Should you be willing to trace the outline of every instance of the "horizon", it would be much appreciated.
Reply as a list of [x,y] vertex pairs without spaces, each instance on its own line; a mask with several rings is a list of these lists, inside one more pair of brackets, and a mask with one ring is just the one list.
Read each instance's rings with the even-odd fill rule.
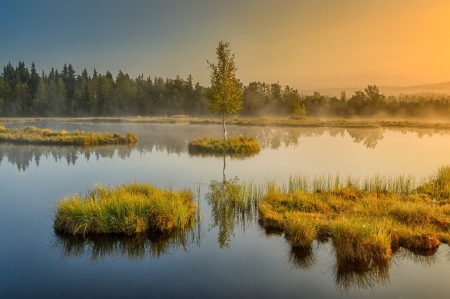
[[392,87],[406,87],[450,82],[450,58],[447,54],[450,50],[450,42],[446,35],[450,28],[450,21],[446,16],[450,10],[450,2],[442,0],[388,1],[369,1],[362,3],[352,0],[336,2],[330,0],[310,1],[233,1],[225,3],[217,1],[133,1],[129,3],[112,3],[104,1],[78,1],[61,3],[49,0],[38,3],[29,0],[13,1],[0,0],[4,8],[0,13],[0,24],[7,29],[0,33],[3,42],[0,64],[5,66],[10,62],[15,68],[20,60],[29,68],[34,61],[38,71],[48,73],[52,67],[60,71],[64,64],[71,64],[78,75],[85,67],[90,75],[94,69],[103,74],[108,70],[115,76],[120,70],[134,78],[141,74],[145,77],[186,78],[190,75],[203,86],[209,86],[209,71],[206,60],[215,61],[215,51],[220,39],[229,42],[238,69],[236,75],[246,85],[251,82],[279,83],[300,90],[344,88],[363,88],[369,85]]

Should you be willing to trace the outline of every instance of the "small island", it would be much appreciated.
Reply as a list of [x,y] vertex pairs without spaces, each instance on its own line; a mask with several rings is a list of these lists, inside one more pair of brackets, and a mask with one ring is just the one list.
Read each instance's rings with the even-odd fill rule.
[[258,142],[252,137],[242,137],[228,137],[226,140],[218,138],[210,137],[206,137],[195,139],[189,142],[188,147],[190,154],[205,153],[215,153],[238,154],[254,154],[260,152],[260,146]]
[[208,137],[201,138],[190,141],[188,147],[190,153],[199,153],[203,152],[216,153],[258,153],[260,150],[260,146],[254,138],[242,136],[240,137],[227,137],[226,122],[227,115],[233,115],[236,119],[239,110],[243,109],[243,91],[239,81],[235,75],[236,68],[234,61],[234,54],[231,54],[229,43],[221,41],[216,51],[218,61],[216,65],[208,61],[209,68],[211,69],[211,88],[207,89],[205,93],[205,97],[209,102],[209,112],[218,114],[222,117],[223,133],[223,139]]
[[159,188],[147,183],[140,183],[134,182],[127,185],[122,184],[117,187],[105,187],[99,184],[82,196],[77,194],[65,197],[54,205],[54,229],[58,232],[75,235],[100,234],[119,234],[134,235],[142,233],[156,233],[166,235],[176,230],[186,231],[192,225],[196,208],[193,199],[193,192],[187,189],[176,191]]
[[311,247],[314,240],[331,238],[337,255],[349,261],[377,261],[389,259],[396,249],[401,247],[433,254],[441,242],[448,243],[450,236],[448,232],[450,227],[449,201],[450,167],[445,166],[416,188],[411,177],[401,176],[397,178],[375,177],[362,180],[348,178],[345,182],[342,178],[327,176],[319,177],[312,180],[302,176],[292,176],[286,188],[269,187],[259,206],[260,223],[265,227],[274,228],[282,230],[293,247]]
[[66,131],[67,130],[56,131],[49,129],[39,129],[33,126],[27,126],[22,129],[15,128],[13,129],[9,129],[0,124],[0,142],[5,142],[25,144],[59,145],[75,145],[88,146],[97,145],[120,144],[133,144],[137,142],[137,138],[135,134],[129,132],[126,136],[122,136],[120,133],[96,132],[90,132],[86,133],[82,131],[76,130],[72,132]]

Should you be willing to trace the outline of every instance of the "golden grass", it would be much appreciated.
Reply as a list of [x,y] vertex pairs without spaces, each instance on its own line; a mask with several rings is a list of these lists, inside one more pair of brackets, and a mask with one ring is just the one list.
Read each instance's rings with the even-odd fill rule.
[[239,154],[254,153],[258,153],[260,150],[260,146],[256,139],[252,137],[229,137],[225,140],[218,138],[210,137],[206,137],[200,138],[190,141],[188,145],[188,149],[191,154],[206,152],[213,153],[235,153]]
[[[231,215],[222,219],[229,224],[230,220],[243,215],[244,207],[258,207],[259,223],[267,230],[281,230],[292,246],[306,249],[311,247],[314,241],[332,240],[334,249],[339,258],[350,262],[371,261],[376,262],[390,259],[397,248],[402,247],[415,251],[434,252],[441,242],[448,242],[450,238],[450,193],[445,191],[450,181],[450,167],[444,166],[428,179],[417,186],[413,176],[386,177],[376,176],[367,179],[343,178],[324,175],[311,178],[304,176],[292,176],[287,184],[280,186],[272,182],[261,185],[234,182],[230,184],[212,185],[210,198],[215,199],[214,203],[221,207],[216,216],[219,220],[224,211]],[[240,190],[253,190],[247,193]]]
[[6,142],[24,144],[60,145],[80,145],[85,146],[94,145],[117,144],[133,144],[137,142],[137,137],[132,133],[128,133],[125,137],[116,132],[112,134],[107,132],[102,133],[98,132],[91,132],[87,133],[76,130],[71,133],[65,130],[57,131],[46,129],[39,129],[33,126],[28,126],[22,129],[8,129],[0,125],[0,142]]
[[55,231],[76,235],[107,233],[120,233],[129,235],[152,232],[163,233],[169,233],[175,230],[184,230],[191,227],[195,209],[192,192],[188,190],[175,191],[158,188],[149,184],[139,184],[135,182],[127,185],[122,184],[116,188],[97,185],[84,195],[76,195],[65,197],[56,203],[54,209],[55,213],[54,224]]

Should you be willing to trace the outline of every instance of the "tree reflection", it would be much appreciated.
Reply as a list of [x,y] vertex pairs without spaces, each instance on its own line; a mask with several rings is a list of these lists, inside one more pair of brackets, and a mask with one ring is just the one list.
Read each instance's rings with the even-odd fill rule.
[[[34,125],[38,127],[48,127],[56,130],[60,129],[88,131],[103,131],[118,132],[122,134],[132,131],[138,136],[138,144],[131,146],[121,146],[73,147],[21,145],[14,145],[6,143],[0,143],[0,163],[5,159],[10,163],[16,166],[19,171],[24,171],[34,162],[38,167],[42,157],[53,157],[55,161],[64,160],[70,165],[74,165],[80,157],[85,157],[88,161],[92,155],[97,159],[104,158],[111,158],[117,155],[122,159],[127,159],[134,150],[142,154],[153,151],[179,155],[187,152],[188,141],[219,131],[216,125],[164,124],[88,124],[62,123],[49,123],[29,122],[20,125]],[[400,127],[366,128],[338,127],[271,127],[230,125],[228,129],[230,134],[234,136],[255,136],[262,149],[278,149],[282,147],[297,147],[302,139],[319,137],[327,133],[332,137],[349,135],[353,142],[362,144],[369,149],[374,149],[383,138],[385,133],[389,131],[415,134],[419,138],[426,136],[450,134],[450,130],[437,128],[404,128]],[[223,154],[211,153],[188,153],[192,156],[209,157],[223,157]],[[226,154],[233,159],[245,159],[253,156],[249,154]]]
[[211,208],[211,217],[212,219],[211,228],[218,228],[218,241],[220,248],[226,248],[230,247],[230,241],[234,234],[235,229],[239,228],[244,232],[250,223],[257,219],[257,205],[253,199],[254,194],[258,192],[253,184],[240,183],[238,178],[231,180],[226,180],[225,168],[226,166],[224,157],[223,182],[212,181],[209,186],[209,191],[206,195],[206,199]]
[[17,145],[6,143],[2,143],[0,146],[0,163],[6,157],[8,162],[16,166],[19,171],[26,171],[34,160],[36,166],[38,167],[42,157],[48,158],[52,156],[55,162],[65,160],[68,165],[75,165],[76,161],[81,157],[84,157],[88,162],[91,156],[93,156],[98,160],[101,158],[111,158],[116,155],[123,160],[129,157],[135,147],[133,146],[122,145],[104,146],[90,147],[68,146],[47,146],[25,145]]
[[354,142],[359,143],[363,143],[366,147],[367,148],[374,149],[379,141],[383,139],[383,135],[385,131],[385,129],[381,128],[365,129],[357,128],[349,128],[351,129],[346,129],[349,135],[350,135]]

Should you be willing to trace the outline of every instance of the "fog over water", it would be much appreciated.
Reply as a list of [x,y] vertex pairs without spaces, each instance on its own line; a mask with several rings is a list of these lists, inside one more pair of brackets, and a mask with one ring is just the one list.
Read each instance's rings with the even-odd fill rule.
[[[337,260],[330,242],[322,244],[316,242],[311,250],[292,249],[280,232],[261,229],[255,217],[216,219],[214,211],[221,208],[207,200],[211,181],[222,182],[225,160],[220,156],[191,156],[187,151],[187,141],[208,134],[220,137],[222,126],[91,123],[8,123],[8,127],[31,125],[69,130],[135,132],[139,141],[133,146],[65,147],[0,144],[0,255],[0,298],[46,297],[85,298],[161,297],[168,298],[227,298],[231,297],[292,298],[302,296],[312,298],[446,298],[448,293],[446,277],[450,274],[449,246],[443,244],[434,255],[400,249],[389,262],[380,264],[350,264]],[[229,135],[255,136],[262,146],[261,152],[253,156],[226,156],[225,174],[228,179],[262,181],[270,179],[285,183],[291,174],[319,175],[328,173],[364,177],[378,173],[388,175],[413,174],[419,179],[430,174],[442,165],[449,163],[450,131],[430,129],[406,129],[306,128],[246,126],[229,126]],[[97,182],[107,185],[114,185],[131,181],[148,182],[162,187],[189,188],[200,194],[196,200],[201,209],[202,220],[185,237],[175,236],[170,238],[99,236],[83,238],[56,234],[53,229],[53,203],[65,195],[83,192]]]

